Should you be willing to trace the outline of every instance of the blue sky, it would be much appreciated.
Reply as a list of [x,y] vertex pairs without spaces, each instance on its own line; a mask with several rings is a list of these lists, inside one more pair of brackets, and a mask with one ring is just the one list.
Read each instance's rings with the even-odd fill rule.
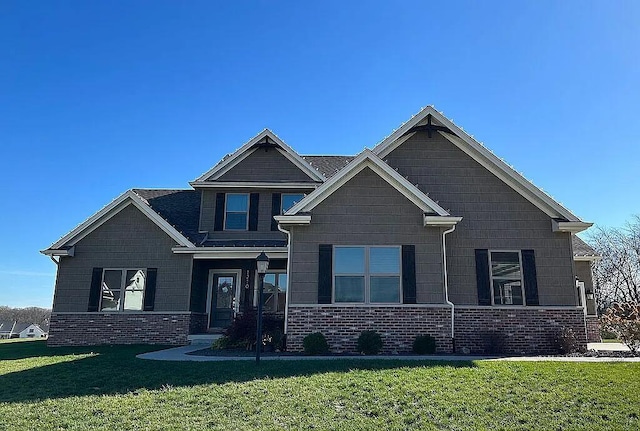
[[38,253],[129,187],[183,187],[266,126],[302,154],[353,154],[372,146],[425,105],[432,104],[582,218],[604,226],[621,225],[631,214],[640,213],[640,130],[637,119],[640,97],[640,1],[424,2],[399,1],[247,2],[81,1],[31,2],[4,0],[0,8],[0,179],[4,185],[0,223],[5,244],[0,253],[0,306],[50,306],[55,276],[55,264]]

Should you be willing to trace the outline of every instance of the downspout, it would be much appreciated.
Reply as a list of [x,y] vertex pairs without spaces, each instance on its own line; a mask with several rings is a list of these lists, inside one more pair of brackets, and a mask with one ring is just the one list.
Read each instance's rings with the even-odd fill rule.
[[51,255],[49,256],[52,261],[58,266],[59,264],[59,259],[60,259],[59,257],[57,261],[53,255]]
[[279,222],[277,225],[278,230],[286,234],[287,236],[287,265],[286,269],[287,277],[287,282],[285,298],[284,330],[285,341],[288,327],[288,315],[289,307],[290,287],[291,281],[290,272],[291,250],[291,232],[282,228]]
[[455,305],[449,300],[448,291],[447,259],[446,250],[446,235],[455,231],[455,224],[449,229],[444,231],[442,237],[443,257],[444,279],[444,284],[445,300],[446,304],[451,307],[451,338],[452,342],[453,354],[456,350],[455,345],[455,333],[454,329],[455,317]]

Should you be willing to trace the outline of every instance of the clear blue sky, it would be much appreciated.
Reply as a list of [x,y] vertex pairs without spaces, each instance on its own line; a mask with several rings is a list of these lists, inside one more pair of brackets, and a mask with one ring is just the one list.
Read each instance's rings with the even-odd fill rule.
[[640,1],[425,2],[283,1],[238,2],[90,1],[31,2],[4,0],[0,5],[0,176],[3,186],[0,224],[4,245],[0,254],[0,304],[50,306],[55,275],[55,264],[38,253],[129,187],[183,187],[266,126],[303,154],[353,154],[372,146],[425,105],[432,104],[581,217],[601,225],[621,225],[631,214],[640,213],[640,132],[638,116],[640,105]]

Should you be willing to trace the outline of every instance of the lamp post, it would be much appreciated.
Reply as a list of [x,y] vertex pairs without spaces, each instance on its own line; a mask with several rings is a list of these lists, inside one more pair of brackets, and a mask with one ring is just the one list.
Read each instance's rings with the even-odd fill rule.
[[263,251],[256,259],[257,267],[257,271],[260,279],[259,284],[258,300],[257,321],[256,348],[256,364],[260,364],[260,357],[262,346],[262,323],[263,301],[264,279],[266,271],[267,272],[269,264],[269,258]]

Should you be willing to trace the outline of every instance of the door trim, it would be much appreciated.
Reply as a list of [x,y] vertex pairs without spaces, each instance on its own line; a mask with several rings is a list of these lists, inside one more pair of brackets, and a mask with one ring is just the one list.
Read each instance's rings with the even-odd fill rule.
[[236,274],[236,284],[235,288],[236,290],[235,294],[236,300],[235,306],[233,310],[234,316],[239,310],[240,295],[241,291],[240,287],[242,280],[241,281],[242,274],[242,270],[238,269],[210,269],[208,274],[207,291],[206,312],[207,316],[207,330],[211,329],[210,325],[211,321],[211,309],[213,281],[216,274],[224,275],[225,274]]

